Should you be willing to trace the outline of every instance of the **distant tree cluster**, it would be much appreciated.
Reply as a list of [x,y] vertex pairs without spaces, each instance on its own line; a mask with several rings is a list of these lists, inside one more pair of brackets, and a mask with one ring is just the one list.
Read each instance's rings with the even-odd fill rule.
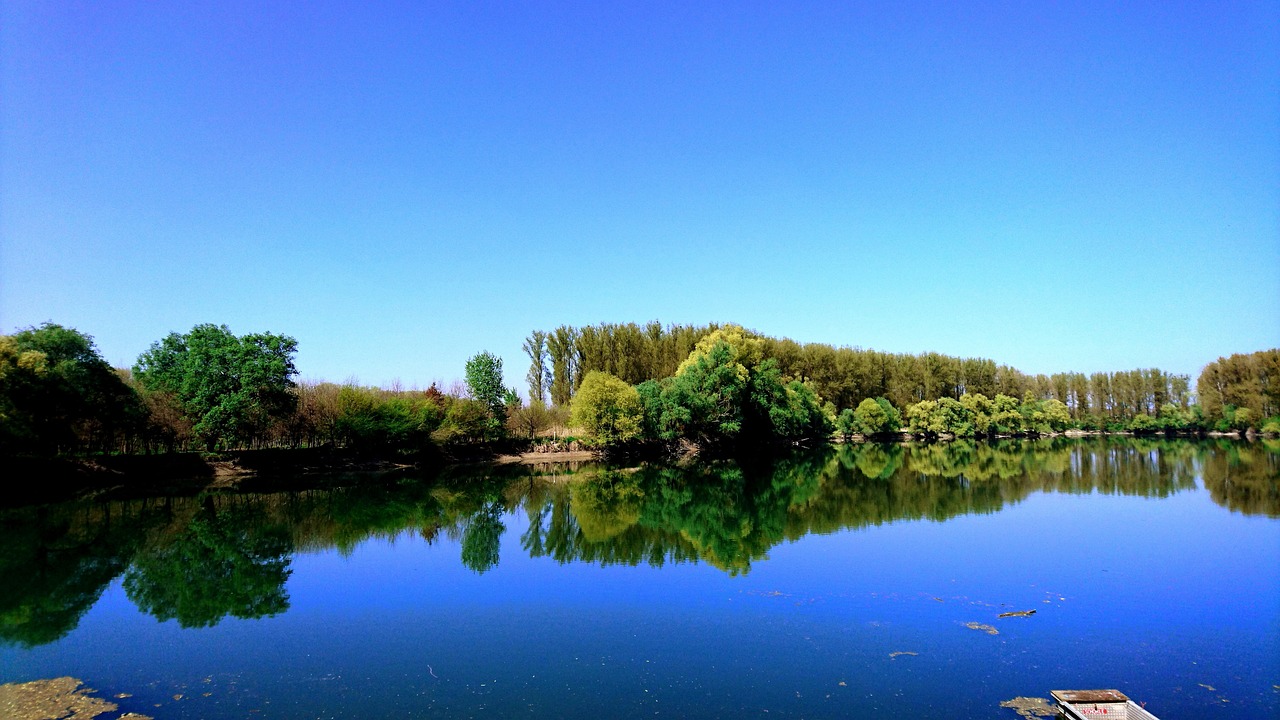
[[[761,342],[762,358],[773,360],[782,376],[801,380],[819,396],[839,408],[854,409],[867,399],[882,398],[898,409],[924,401],[957,400],[966,394],[995,398],[1000,395],[1020,399],[1029,395],[1039,401],[1055,400],[1064,405],[1073,424],[1095,428],[1120,427],[1137,415],[1159,416],[1166,403],[1186,412],[1192,403],[1189,377],[1152,369],[1112,372],[1030,375],[985,358],[958,358],[935,353],[912,355],[771,338],[748,332],[749,336]],[[722,326],[663,325],[654,321],[645,325],[608,323],[580,328],[562,326],[551,332],[534,331],[524,345],[531,360],[529,397],[541,398],[545,389],[554,405],[567,406],[585,377],[593,371],[604,371],[634,385],[671,376],[699,342]]]
[[1272,349],[1248,354],[1234,354],[1229,357],[1221,357],[1204,368],[1197,382],[1197,392],[1204,417],[1211,421],[1217,429],[1241,429],[1249,427],[1260,427],[1266,432],[1280,432],[1280,349]]
[[467,392],[447,395],[434,385],[424,391],[363,387],[351,384],[297,383],[294,360],[297,344],[292,337],[267,333],[236,336],[225,326],[204,324],[186,333],[171,333],[144,352],[131,370],[112,369],[99,353],[91,337],[72,329],[49,323],[0,337],[0,453],[30,455],[244,449],[271,447],[336,446],[369,453],[415,453],[441,445],[490,441],[505,436],[515,392],[502,386],[502,361],[489,353],[478,354],[467,363]]
[[600,370],[590,371],[572,402],[571,420],[579,423],[596,440],[607,445],[638,438],[671,442],[684,440],[702,446],[719,447],[821,438],[831,431],[831,409],[823,408],[816,393],[802,381],[785,377],[772,359],[764,358],[762,342],[738,326],[723,326],[703,337],[670,377],[645,381],[634,387],[622,379]]

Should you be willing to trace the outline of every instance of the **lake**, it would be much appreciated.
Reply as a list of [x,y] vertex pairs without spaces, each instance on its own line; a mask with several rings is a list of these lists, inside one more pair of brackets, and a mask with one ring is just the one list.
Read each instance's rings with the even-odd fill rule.
[[804,717],[1018,718],[999,703],[1019,696],[1047,697],[1050,689],[1119,688],[1164,720],[1280,718],[1280,443],[1061,438],[1020,442],[842,446],[766,461],[611,467],[591,464],[455,469],[433,478],[401,477],[321,490],[275,491],[269,486],[191,497],[94,500],[0,511],[0,683],[73,675],[127,710],[159,718],[644,717]]

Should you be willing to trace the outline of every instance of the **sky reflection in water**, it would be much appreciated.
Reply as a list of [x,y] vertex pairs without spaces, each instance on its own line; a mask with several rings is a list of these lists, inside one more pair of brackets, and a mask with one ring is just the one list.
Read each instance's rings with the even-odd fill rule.
[[[1186,442],[1058,442],[842,449],[760,467],[729,464],[616,472],[588,466],[570,484],[520,468],[482,482],[461,476],[363,489],[60,506],[5,512],[5,586],[20,588],[0,609],[0,680],[73,675],[108,693],[131,692],[121,707],[161,717],[627,716],[863,716],[886,710],[914,717],[1017,717],[998,702],[1057,688],[1116,687],[1143,701],[1163,719],[1275,717],[1280,706],[1280,461],[1274,448]],[[1032,609],[1033,617],[997,619],[999,612]],[[965,623],[991,625],[998,635],[968,628]]]

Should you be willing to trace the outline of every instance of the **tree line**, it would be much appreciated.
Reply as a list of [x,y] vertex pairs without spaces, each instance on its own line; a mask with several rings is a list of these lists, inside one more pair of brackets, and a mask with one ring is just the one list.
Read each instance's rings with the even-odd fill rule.
[[478,353],[466,365],[466,387],[446,393],[434,384],[425,390],[389,389],[323,382],[297,383],[295,362],[296,340],[286,335],[259,333],[236,336],[226,326],[202,324],[185,333],[172,333],[150,346],[130,369],[112,368],[100,355],[90,335],[47,322],[0,338],[0,452],[12,455],[173,452],[331,445],[369,453],[419,453],[444,445],[493,441],[506,435],[508,408],[519,401],[514,391],[502,386],[502,360],[487,352]]
[[370,453],[417,453],[437,448],[537,436],[553,426],[574,425],[603,445],[640,441],[733,445],[824,438],[834,431],[847,437],[909,430],[924,435],[972,436],[1049,433],[1072,427],[1105,430],[1280,430],[1280,349],[1221,358],[1205,367],[1192,394],[1187,376],[1149,369],[1109,373],[1029,375],[987,359],[898,354],[772,338],[732,325],[665,325],[655,322],[556,328],[532,333],[525,341],[529,403],[503,384],[502,359],[484,351],[467,361],[465,384],[447,391],[433,385],[425,390],[296,382],[296,339],[275,333],[232,334],[226,326],[207,324],[157,340],[130,369],[110,367],[87,334],[49,322],[0,337],[0,453],[35,455],[332,446]]
[[[864,432],[870,423],[884,433],[918,425],[923,434],[947,433],[964,435],[1040,433],[1072,428],[1119,431],[1263,429],[1280,411],[1280,349],[1222,358],[1205,368],[1193,394],[1189,377],[1152,368],[1113,372],[1028,374],[986,358],[959,358],[930,352],[914,355],[780,339],[742,331],[760,344],[762,358],[772,361],[783,378],[798,380],[837,410],[832,419],[844,431]],[[529,398],[567,407],[591,372],[605,372],[633,386],[674,376],[684,358],[705,338],[729,326],[664,325],[652,321],[646,325],[605,323],[579,328],[564,325],[552,331],[533,331],[523,346],[529,361]],[[841,411],[875,413],[866,402],[876,402],[887,413],[881,422],[858,424]]]

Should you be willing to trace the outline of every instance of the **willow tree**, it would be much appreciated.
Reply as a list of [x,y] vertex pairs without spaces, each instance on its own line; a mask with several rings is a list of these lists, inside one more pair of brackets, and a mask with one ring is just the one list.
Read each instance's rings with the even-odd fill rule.
[[582,428],[593,438],[605,445],[612,445],[636,438],[640,433],[643,414],[640,397],[635,387],[608,373],[600,371],[591,371],[585,378],[571,402],[570,422],[575,426]]

